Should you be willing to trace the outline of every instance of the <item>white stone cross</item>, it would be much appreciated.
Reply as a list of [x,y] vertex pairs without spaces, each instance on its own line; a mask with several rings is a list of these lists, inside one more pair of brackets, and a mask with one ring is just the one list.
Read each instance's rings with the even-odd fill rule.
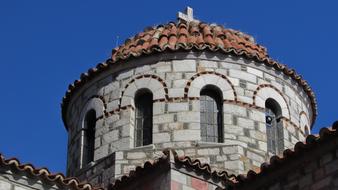
[[197,21],[199,20],[195,20],[193,17],[193,10],[192,8],[188,6],[185,11],[185,13],[179,12],[178,13],[177,17],[179,18],[177,19],[183,20],[187,22],[196,21]]

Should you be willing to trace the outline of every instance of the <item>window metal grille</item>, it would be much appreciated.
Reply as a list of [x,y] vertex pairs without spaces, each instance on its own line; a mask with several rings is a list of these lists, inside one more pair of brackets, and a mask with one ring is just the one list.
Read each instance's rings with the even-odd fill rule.
[[202,141],[209,142],[222,142],[223,140],[223,133],[222,104],[223,104],[220,97],[214,90],[207,89],[201,91],[200,100],[200,115],[201,135]]

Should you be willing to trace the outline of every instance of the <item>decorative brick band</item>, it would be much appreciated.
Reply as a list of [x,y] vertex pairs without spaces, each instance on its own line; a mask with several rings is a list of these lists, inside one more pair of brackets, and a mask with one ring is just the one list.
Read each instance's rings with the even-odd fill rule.
[[291,117],[290,109],[288,103],[288,102],[281,91],[277,88],[274,86],[270,84],[263,84],[259,85],[256,89],[253,94],[253,105],[256,106],[256,97],[259,91],[260,90],[264,88],[270,88],[276,91],[284,100],[288,110],[288,115],[290,119]]
[[173,98],[163,99],[158,99],[153,101],[154,103],[157,102],[165,102],[170,103],[179,102],[191,100],[198,100],[201,98],[197,97],[187,97],[189,98],[181,97],[171,97]]
[[190,78],[186,84],[186,85],[184,89],[184,98],[188,98],[188,93],[192,83],[196,78],[206,74],[212,74],[220,77],[224,79],[228,82],[232,89],[234,94],[234,100],[237,101],[237,94],[235,90],[234,86],[231,82],[225,75],[212,71],[202,71],[204,72],[200,72],[194,75]]
[[[158,76],[151,74],[141,75],[136,77],[132,79],[126,84],[119,100],[119,104],[117,109],[107,112],[107,104],[102,96],[94,96],[90,98],[98,98],[103,101],[104,107],[104,114],[96,120],[102,119],[105,117],[109,117],[110,115],[118,113],[122,110],[130,109],[135,110],[135,106],[129,105],[121,106],[122,98],[128,86],[134,82],[139,79],[146,78],[150,78],[155,79],[161,83],[165,92],[165,98],[157,99],[153,100],[153,102],[168,102],[166,103],[175,102],[179,102],[191,100],[199,100],[199,97],[188,97],[188,92],[192,82],[196,78],[205,74],[213,74],[223,78],[229,83],[234,93],[235,100],[223,100],[224,103],[236,105],[251,109],[255,109],[260,111],[264,111],[266,109],[263,107],[257,106],[255,100],[259,90],[266,88],[270,88],[276,91],[284,100],[286,104],[288,111],[289,118],[283,117],[282,118],[296,128],[300,129],[300,126],[298,126],[294,123],[291,120],[290,110],[287,101],[282,92],[271,84],[263,84],[258,86],[254,92],[253,97],[253,104],[242,102],[237,99],[237,94],[235,90],[234,86],[231,82],[226,76],[216,72],[210,71],[205,71],[196,74],[190,78],[186,85],[184,89],[184,97],[179,97],[169,98],[168,93],[168,89],[167,85],[163,79]],[[299,115],[305,114],[308,120],[308,117],[303,110]],[[302,134],[304,134],[302,130],[300,130]]]
[[229,104],[237,105],[240,106],[252,109],[255,109],[260,111],[264,111],[266,109],[261,107],[260,107],[253,104],[245,103],[247,102],[243,102],[236,100],[238,101],[229,100],[225,100],[222,102]]
[[96,119],[96,121],[97,121],[104,118],[104,117],[108,117],[114,114],[116,114],[123,110],[126,110],[130,108],[133,110],[135,110],[134,106],[130,105],[128,105],[126,106],[120,107],[114,110],[107,112],[108,111],[104,110],[104,115],[101,116]]
[[[259,111],[263,111],[266,109],[253,104],[249,104],[244,102],[229,100],[223,100],[224,103],[236,105],[244,107],[251,109],[255,109]],[[99,117],[95,120],[97,121],[104,118],[104,117],[108,117],[114,114],[118,114],[120,111],[130,109],[135,110],[135,107],[131,105],[127,105],[127,106],[120,107],[116,109],[109,112],[108,113],[105,109],[104,112],[105,114],[100,117]],[[198,96],[193,98],[169,98],[168,100],[160,99],[152,101],[155,102],[168,102],[166,103],[181,101],[195,100],[199,100]],[[289,119],[285,117],[281,117],[281,119],[287,122],[292,126],[297,129],[305,136],[305,134],[302,130],[300,126],[297,125]]]
[[130,84],[134,83],[137,80],[144,78],[149,78],[157,80],[162,86],[165,93],[165,99],[169,99],[168,93],[168,89],[167,85],[163,79],[156,75],[150,74],[144,74],[146,75],[141,75],[137,76],[129,81],[125,86],[123,91],[122,91],[119,101],[119,108],[120,108],[122,103],[122,99],[126,90]]

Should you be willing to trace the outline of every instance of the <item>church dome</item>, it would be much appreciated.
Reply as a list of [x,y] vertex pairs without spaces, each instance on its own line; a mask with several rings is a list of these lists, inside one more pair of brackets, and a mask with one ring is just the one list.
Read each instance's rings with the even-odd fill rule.
[[[221,53],[245,58],[274,69],[288,76],[300,86],[309,97],[313,113],[312,126],[317,116],[317,104],[315,96],[309,84],[293,69],[288,68],[287,66],[276,61],[270,58],[266,48],[256,43],[253,37],[249,35],[239,31],[227,28],[221,25],[215,24],[209,24],[195,20],[188,21],[180,19],[176,22],[171,22],[153,27],[148,27],[143,31],[128,39],[118,47],[113,49],[111,57],[104,62],[99,64],[95,67],[90,69],[85,73],[81,74],[80,78],[69,85],[61,104],[63,121],[65,121],[66,111],[71,98],[75,92],[92,79],[109,69],[121,64],[125,64],[132,59],[147,56],[168,52],[188,52],[188,51]],[[67,129],[68,128],[66,122],[64,122]]]
[[[292,69],[271,59],[264,47],[256,43],[252,36],[215,24],[209,24],[193,19],[192,8],[187,8],[186,14],[179,12],[178,21],[147,28],[129,39],[113,50],[109,59],[84,73],[68,89],[62,103],[62,116],[69,135],[67,173],[89,181],[99,179],[108,179],[104,183],[125,173],[140,160],[145,160],[159,151],[168,148],[175,148],[194,158],[205,158],[204,162],[236,174],[245,173],[250,169],[257,168],[271,156],[281,154],[284,149],[304,140],[309,135],[317,114],[316,100],[314,94],[306,81]],[[99,168],[112,168],[113,174],[105,172]]]

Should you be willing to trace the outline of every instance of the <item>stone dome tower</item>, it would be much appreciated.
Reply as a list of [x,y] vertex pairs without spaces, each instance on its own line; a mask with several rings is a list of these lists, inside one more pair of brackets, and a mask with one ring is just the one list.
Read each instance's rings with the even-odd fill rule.
[[188,8],[187,14],[180,13],[178,21],[149,28],[126,40],[124,44],[113,50],[111,58],[82,74],[80,78],[70,85],[62,103],[62,117],[69,135],[67,174],[96,183],[106,184],[158,154],[165,148],[173,148],[180,154],[196,158],[213,166],[238,175],[258,166],[275,154],[280,154],[283,149],[293,147],[296,142],[303,141],[315,121],[317,110],[315,97],[308,84],[293,70],[271,59],[265,48],[255,42],[252,37],[239,31],[228,29],[216,24],[207,24],[193,19],[192,10]]

